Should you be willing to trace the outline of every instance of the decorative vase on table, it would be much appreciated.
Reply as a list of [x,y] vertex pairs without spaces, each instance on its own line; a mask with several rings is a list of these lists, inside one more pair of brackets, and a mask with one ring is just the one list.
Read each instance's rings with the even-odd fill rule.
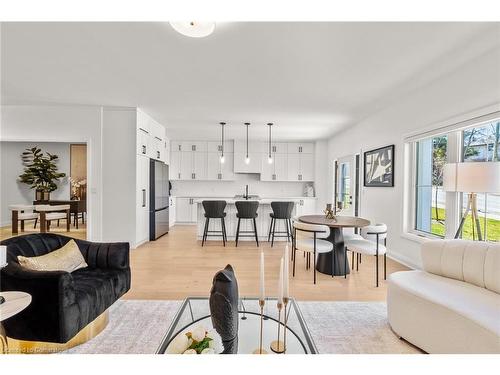
[[238,347],[238,326],[239,322],[238,309],[239,296],[238,291],[238,286],[234,271],[231,265],[227,265],[224,269],[215,274],[209,300],[212,323],[214,328],[221,337],[224,348],[223,354],[236,354]]
[[50,192],[42,190],[36,190],[35,199],[37,201],[49,201],[50,199]]

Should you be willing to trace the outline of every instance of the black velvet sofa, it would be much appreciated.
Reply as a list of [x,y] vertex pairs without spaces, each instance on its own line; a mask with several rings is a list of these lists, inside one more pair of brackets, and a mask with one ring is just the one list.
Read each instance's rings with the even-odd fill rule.
[[7,245],[7,266],[0,270],[0,291],[23,291],[32,295],[32,302],[25,310],[3,322],[7,336],[18,340],[39,341],[57,343],[65,343],[74,337],[77,333],[101,314],[130,289],[131,275],[129,264],[129,243],[96,243],[75,239],[75,240],[89,267],[69,273],[61,271],[34,271],[21,267],[16,259],[18,255],[29,257],[43,255],[64,246],[71,238],[56,234],[47,233],[43,234],[31,234],[12,238],[2,241],[1,245]]

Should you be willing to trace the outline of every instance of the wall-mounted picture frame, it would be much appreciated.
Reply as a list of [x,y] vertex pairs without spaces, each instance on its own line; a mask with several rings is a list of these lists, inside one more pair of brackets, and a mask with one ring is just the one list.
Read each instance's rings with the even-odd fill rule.
[[394,157],[395,145],[391,145],[364,152],[364,187],[394,187]]

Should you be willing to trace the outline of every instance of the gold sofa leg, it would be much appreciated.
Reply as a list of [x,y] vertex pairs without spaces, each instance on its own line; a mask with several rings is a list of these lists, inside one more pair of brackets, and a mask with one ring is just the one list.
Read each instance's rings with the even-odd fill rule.
[[109,321],[109,317],[108,310],[107,310],[99,316],[80,331],[71,339],[65,343],[60,343],[44,342],[19,340],[8,337],[7,339],[8,343],[8,353],[13,354],[47,354],[60,352],[82,344],[97,336],[107,325]]

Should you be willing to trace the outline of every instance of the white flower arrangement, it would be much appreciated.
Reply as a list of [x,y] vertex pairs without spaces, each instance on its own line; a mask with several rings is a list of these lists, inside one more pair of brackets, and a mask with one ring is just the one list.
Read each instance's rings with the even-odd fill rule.
[[223,350],[223,346],[221,338],[215,330],[207,330],[202,326],[197,326],[190,331],[176,336],[169,345],[166,351],[167,354],[220,354]]

